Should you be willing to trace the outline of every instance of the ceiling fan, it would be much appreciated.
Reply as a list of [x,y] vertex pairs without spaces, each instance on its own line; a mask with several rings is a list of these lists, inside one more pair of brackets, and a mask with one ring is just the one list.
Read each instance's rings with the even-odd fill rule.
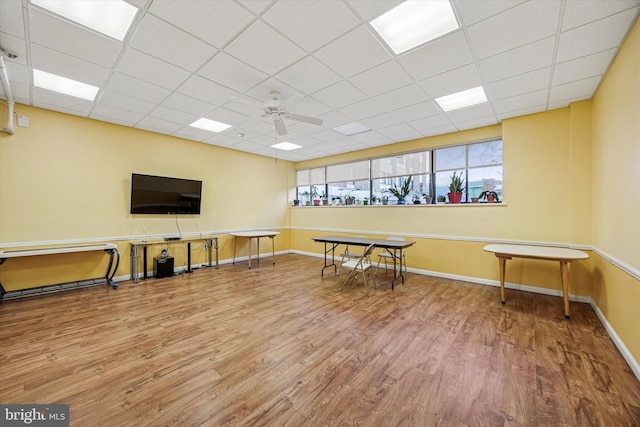
[[247,100],[242,98],[235,98],[258,107],[259,106],[263,112],[260,117],[266,117],[271,118],[274,123],[278,135],[287,135],[287,130],[283,118],[316,125],[320,125],[324,122],[321,119],[288,112],[286,108],[283,106],[283,102],[281,99],[281,93],[278,91],[271,91],[271,99],[268,100],[262,105]]

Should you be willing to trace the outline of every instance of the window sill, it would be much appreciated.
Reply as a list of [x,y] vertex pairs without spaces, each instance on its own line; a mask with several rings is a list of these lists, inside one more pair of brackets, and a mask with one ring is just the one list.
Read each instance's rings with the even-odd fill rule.
[[421,208],[419,207],[427,208],[458,207],[492,207],[507,206],[507,204],[503,202],[493,203],[479,202],[481,203],[469,203],[451,204],[447,203],[427,204],[412,204],[401,205],[395,204],[381,205],[377,204],[373,205],[323,205],[316,206],[312,205],[306,206],[291,206],[289,207],[299,209],[303,208],[305,209],[314,208],[387,208],[391,207],[414,208]]

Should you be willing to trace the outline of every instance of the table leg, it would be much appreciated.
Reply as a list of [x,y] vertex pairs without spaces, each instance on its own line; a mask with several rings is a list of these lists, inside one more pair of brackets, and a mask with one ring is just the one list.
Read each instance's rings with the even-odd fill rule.
[[570,318],[569,303],[570,279],[569,268],[569,261],[560,261],[560,266],[562,283],[564,303],[565,318],[568,319]]
[[260,237],[256,237],[257,245],[257,262],[261,261],[260,260]]
[[[248,268],[251,269],[251,258],[252,256],[251,251],[252,243],[252,239],[250,236],[248,239],[248,247],[249,245],[248,252]],[[258,246],[259,244],[259,237],[258,239]]]
[[234,236],[234,245],[233,258],[232,265],[235,265],[236,247],[237,239],[237,236]]
[[275,251],[274,240],[274,236],[270,236],[270,238],[272,245],[272,264],[275,265]]
[[506,299],[505,298],[505,284],[506,266],[506,262],[508,258],[500,256],[498,256],[499,262],[500,279],[501,297],[501,304],[505,304]]

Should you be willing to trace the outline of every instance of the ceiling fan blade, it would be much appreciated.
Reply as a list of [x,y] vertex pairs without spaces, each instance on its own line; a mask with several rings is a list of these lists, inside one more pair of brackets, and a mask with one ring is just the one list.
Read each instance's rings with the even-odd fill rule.
[[287,134],[287,130],[283,121],[279,116],[278,118],[274,118],[274,122],[278,135],[285,135]]
[[290,113],[286,115],[287,118],[298,121],[317,125],[322,125],[323,121],[321,119],[307,116]]

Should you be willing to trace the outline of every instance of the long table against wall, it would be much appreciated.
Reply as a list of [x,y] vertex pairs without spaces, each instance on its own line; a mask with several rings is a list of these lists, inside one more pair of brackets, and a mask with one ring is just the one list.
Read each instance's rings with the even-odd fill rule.
[[187,273],[192,272],[191,265],[191,242],[196,241],[202,241],[207,244],[208,258],[208,266],[213,267],[212,261],[213,253],[215,250],[215,267],[219,268],[218,237],[210,235],[201,235],[199,236],[187,236],[175,239],[155,238],[136,241],[131,241],[130,260],[130,275],[135,284],[139,281],[139,259],[142,251],[143,261],[143,278],[147,279],[147,248],[152,245],[185,242],[187,243]]

